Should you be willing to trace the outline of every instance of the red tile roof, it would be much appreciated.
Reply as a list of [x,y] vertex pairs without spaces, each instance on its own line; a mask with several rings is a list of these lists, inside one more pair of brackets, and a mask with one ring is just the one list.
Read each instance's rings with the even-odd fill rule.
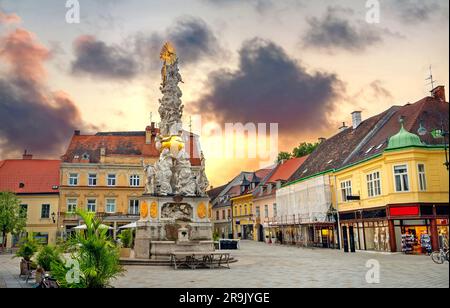
[[[32,160],[6,160],[0,163],[0,191],[9,191],[18,194],[30,194],[53,193],[58,193],[59,189],[53,189],[54,185],[59,188],[60,182],[60,160]],[[20,186],[22,182],[23,187]]]
[[[151,144],[146,144],[146,132],[121,132],[99,133],[95,135],[73,135],[72,139],[65,154],[61,158],[64,163],[76,163],[82,160],[83,155],[89,155],[89,163],[100,163],[100,151],[104,147],[106,156],[127,156],[150,157],[158,158],[160,154],[155,145],[156,130],[152,137]],[[194,157],[190,159],[193,166],[199,166],[201,162],[197,147],[194,145],[193,151],[189,150],[193,143],[186,143],[187,152],[188,150]],[[195,135],[193,139],[199,139]]]
[[294,174],[306,160],[309,156],[303,156],[305,157],[297,158],[293,158],[288,160],[281,164],[279,164],[274,172],[268,179],[265,183],[274,183],[280,180],[286,181],[287,180]]

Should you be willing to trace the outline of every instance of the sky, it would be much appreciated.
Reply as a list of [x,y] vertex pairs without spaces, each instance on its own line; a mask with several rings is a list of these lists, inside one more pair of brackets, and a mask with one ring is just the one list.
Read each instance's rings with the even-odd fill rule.
[[[364,120],[394,105],[402,105],[414,102],[429,94],[431,87],[425,79],[430,75],[430,65],[436,84],[445,85],[448,97],[449,73],[449,5],[447,0],[391,0],[387,1],[341,0],[334,1],[282,0],[79,0],[80,23],[68,23],[66,16],[72,7],[66,8],[66,0],[0,0],[0,159],[19,157],[25,148],[39,158],[54,158],[62,155],[74,130],[79,129],[86,134],[100,131],[141,131],[152,121],[158,122],[158,112],[161,62],[158,54],[165,40],[172,42],[176,48],[184,83],[180,85],[183,95],[185,128],[189,129],[190,119],[201,119],[202,126],[194,120],[193,131],[199,134],[207,162],[207,173],[213,186],[224,184],[242,170],[251,171],[272,163],[274,153],[290,150],[302,142],[315,142],[321,137],[328,138],[336,134],[343,121],[351,125],[351,111],[361,111]],[[250,137],[225,134],[226,123],[278,124],[278,134],[271,142],[272,157],[262,150],[241,156],[227,153],[233,148],[247,152],[252,145]],[[270,142],[259,130],[258,140]],[[374,13],[379,4],[379,15]]]

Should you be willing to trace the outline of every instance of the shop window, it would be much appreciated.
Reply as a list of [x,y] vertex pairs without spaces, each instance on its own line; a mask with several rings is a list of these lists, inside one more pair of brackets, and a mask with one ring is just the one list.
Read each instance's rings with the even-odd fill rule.
[[420,209],[420,214],[423,216],[432,216],[433,214],[433,207],[431,206],[421,206]]
[[351,180],[349,180],[347,181],[341,182],[341,198],[342,202],[346,202],[350,201],[348,199],[349,196],[352,196],[352,185]]
[[446,206],[436,206],[436,214],[440,216],[449,216],[449,209],[448,205]]
[[410,190],[409,186],[409,182],[407,166],[405,165],[394,166],[395,187],[396,192],[406,192]]
[[422,191],[426,191],[427,189],[426,177],[425,172],[425,165],[423,164],[418,164],[418,168],[419,184],[419,190]]

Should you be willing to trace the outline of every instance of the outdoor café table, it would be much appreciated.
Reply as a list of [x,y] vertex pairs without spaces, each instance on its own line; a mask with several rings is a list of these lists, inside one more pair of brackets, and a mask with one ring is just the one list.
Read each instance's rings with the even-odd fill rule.
[[172,252],[170,261],[174,268],[174,269],[178,269],[178,267],[184,265],[189,267],[192,269],[196,269],[199,265],[203,265],[210,268],[215,268],[214,262],[218,260],[218,267],[225,266],[230,269],[229,265],[230,253],[226,252],[221,252],[215,251],[217,252]]

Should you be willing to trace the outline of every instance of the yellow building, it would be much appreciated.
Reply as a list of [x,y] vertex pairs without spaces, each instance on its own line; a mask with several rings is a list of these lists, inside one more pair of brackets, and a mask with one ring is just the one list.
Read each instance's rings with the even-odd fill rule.
[[437,145],[424,145],[418,136],[405,130],[402,123],[401,131],[389,139],[388,145],[384,152],[357,164],[348,166],[336,171],[334,175],[338,184],[338,191],[337,196],[341,230],[344,243],[357,249],[388,251],[402,251],[414,253],[424,253],[428,250],[437,250],[441,242],[448,239],[448,222],[449,184],[448,171],[443,164],[444,156],[444,147]]
[[[66,232],[82,223],[75,213],[76,209],[81,209],[94,212],[102,219],[104,224],[109,225],[114,228],[114,234],[120,226],[137,221],[140,216],[140,198],[144,192],[146,179],[143,164],[154,164],[158,158],[160,154],[155,145],[155,140],[158,130],[153,123],[142,132],[124,132],[98,133],[94,135],[81,135],[79,131],[75,132],[65,154],[62,158],[60,175],[61,179],[60,197],[61,199],[59,228]],[[186,148],[191,158],[191,163],[195,170],[200,170],[200,150],[197,136],[184,132],[183,137],[186,141]]]
[[[240,191],[230,198],[232,210],[232,219],[233,235],[235,239],[256,240],[259,238],[256,230],[256,213],[253,212],[253,193],[260,183],[271,173],[272,169],[262,169],[253,173],[243,172],[241,184],[234,187]],[[251,180],[247,179],[248,176]]]
[[139,219],[140,209],[139,197],[143,194],[146,180],[142,163],[148,164],[154,163],[160,155],[155,146],[156,127],[153,125],[144,132],[132,132],[98,133],[94,135],[82,135],[76,131],[65,154],[62,158],[61,169],[61,186],[60,191],[61,201],[60,214],[61,218],[59,227],[66,232],[82,223],[75,213],[76,209],[81,209],[97,213],[104,223],[111,226],[116,230],[121,226],[134,222]]
[[[35,159],[30,155],[25,153],[22,160],[10,160],[0,161],[0,191],[8,191],[16,194],[20,200],[23,214],[26,216],[26,233],[31,235],[43,244],[56,244],[59,201],[59,176],[60,160],[43,160]],[[20,237],[8,235],[7,240],[7,247],[9,248],[17,246]]]

